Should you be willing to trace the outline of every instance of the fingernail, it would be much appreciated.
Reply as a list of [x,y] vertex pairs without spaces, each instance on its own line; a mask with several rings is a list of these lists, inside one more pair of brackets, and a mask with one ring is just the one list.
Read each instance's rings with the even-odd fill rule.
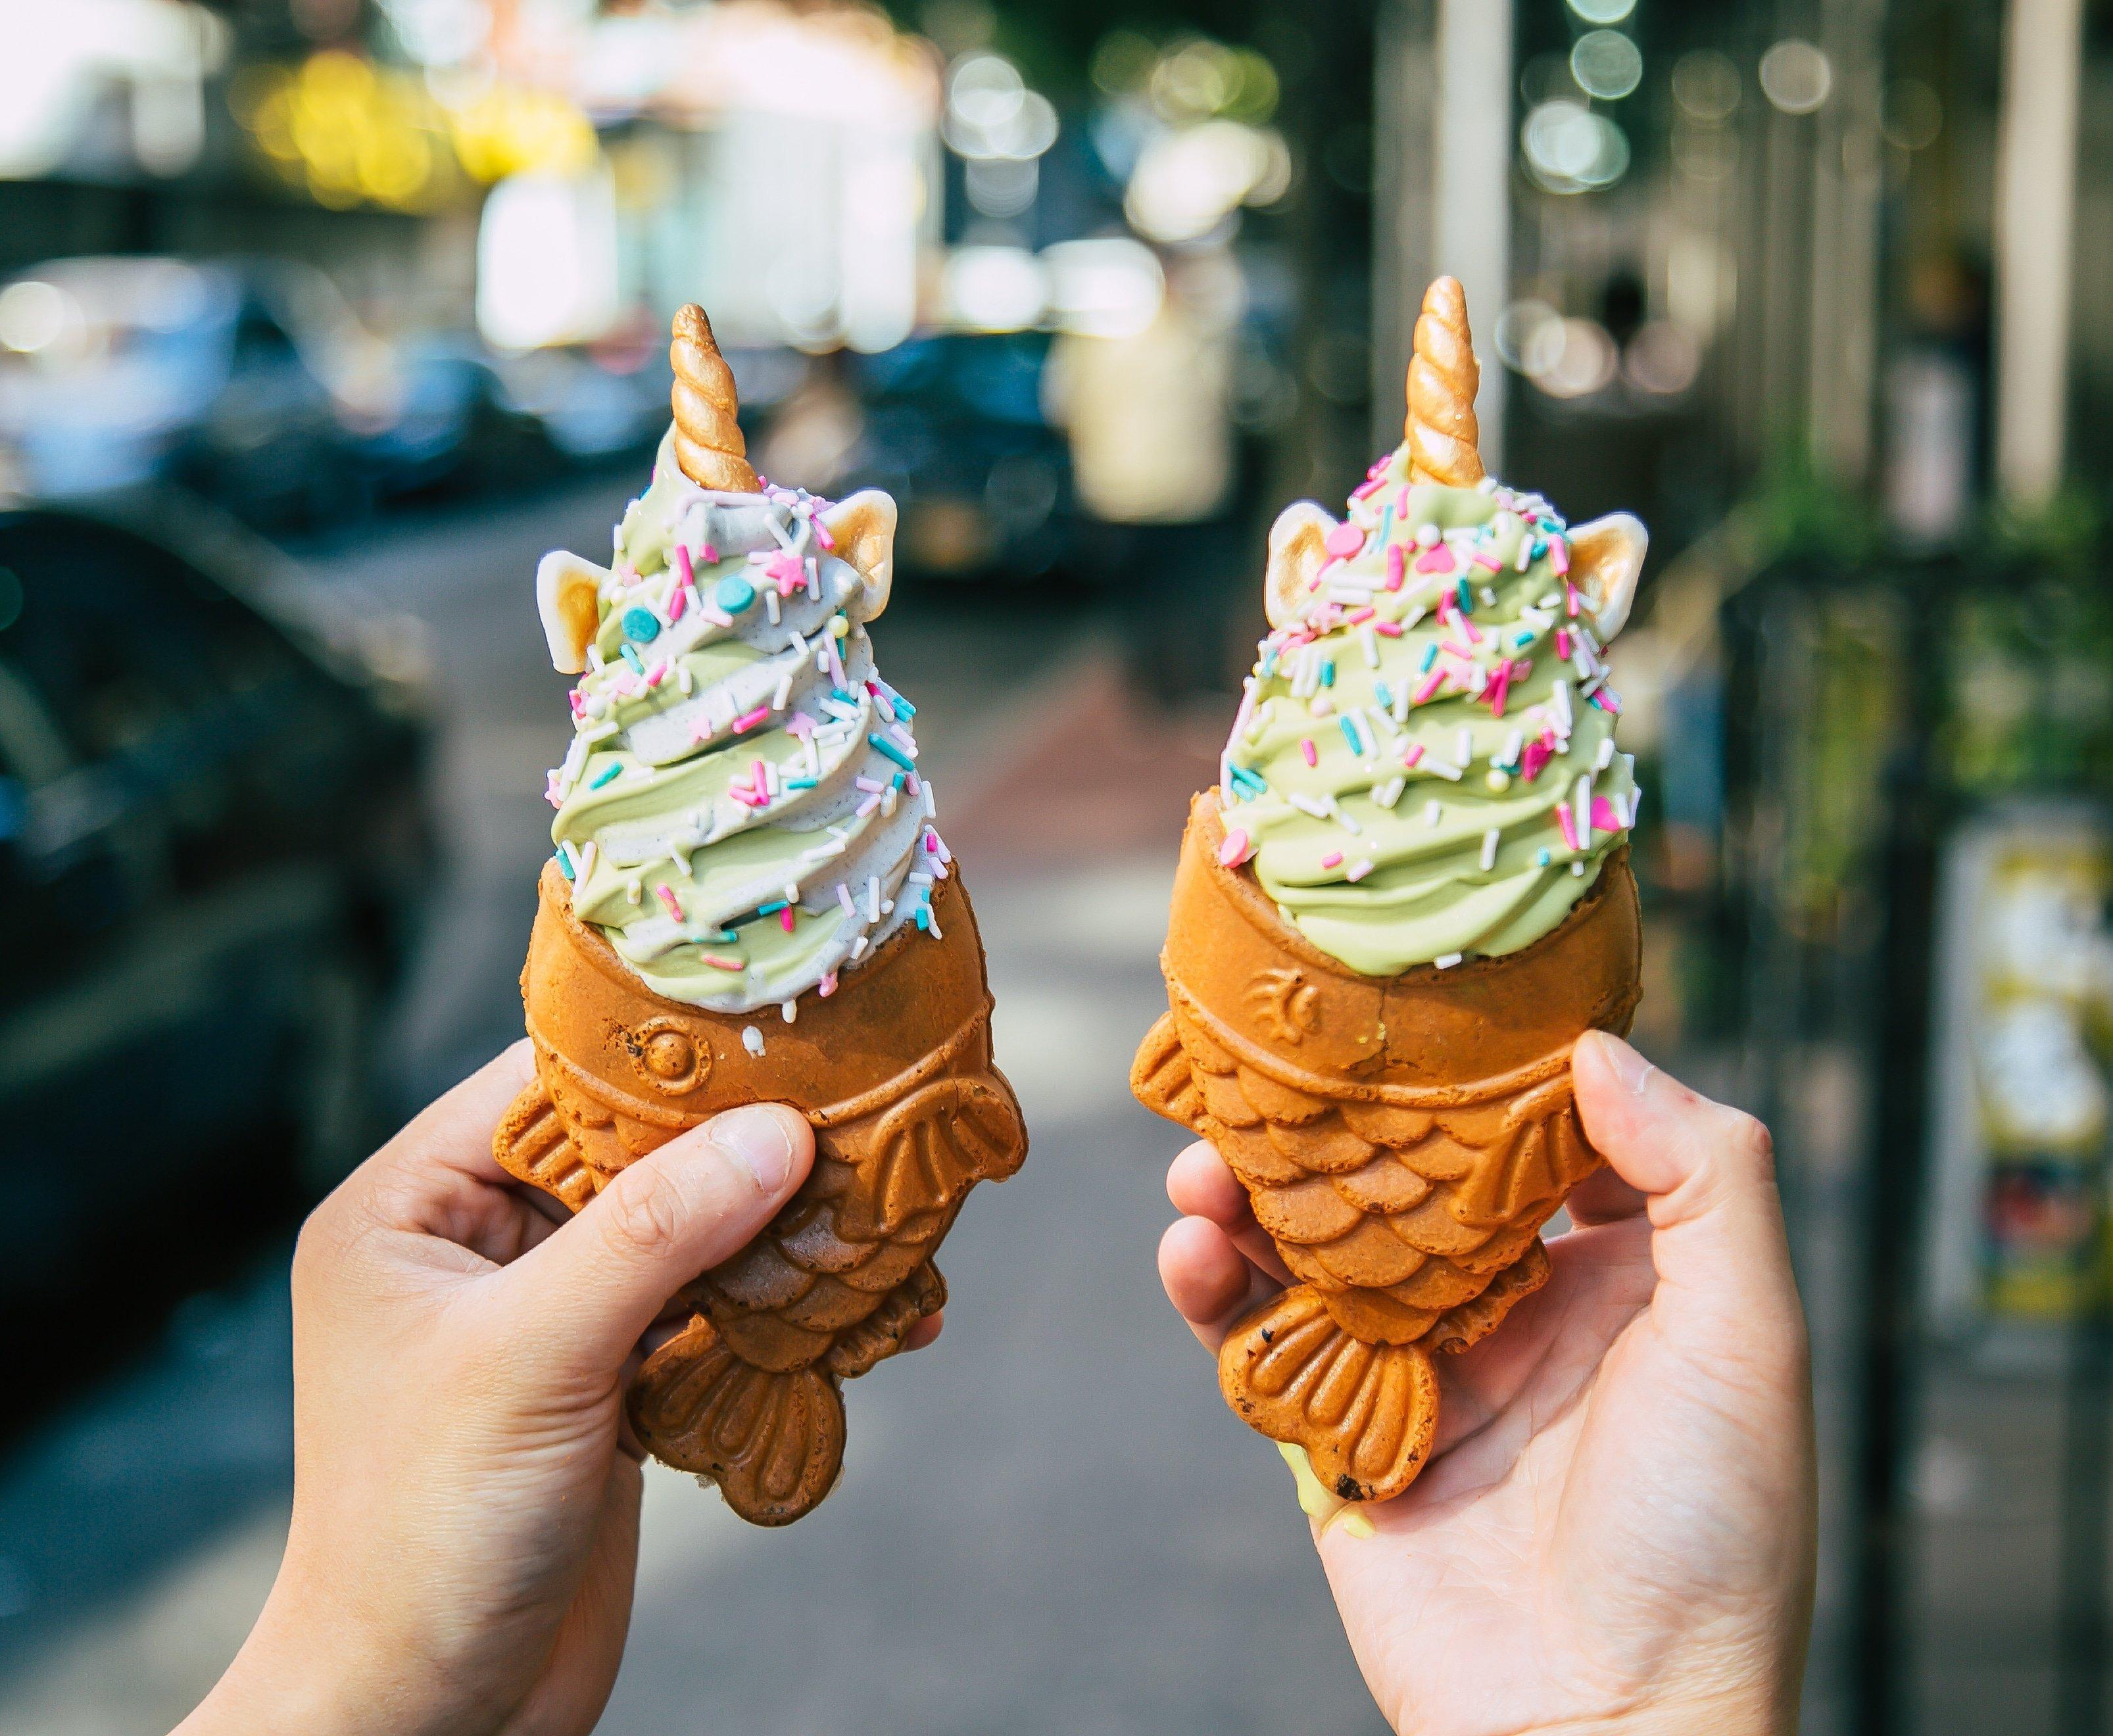
[[1628,1043],[1610,1033],[1600,1032],[1602,1053],[1622,1086],[1633,1096],[1643,1096],[1656,1068]]
[[710,1141],[749,1173],[760,1191],[767,1194],[781,1190],[790,1175],[793,1161],[792,1141],[779,1114],[763,1105],[747,1105],[723,1114],[711,1124]]

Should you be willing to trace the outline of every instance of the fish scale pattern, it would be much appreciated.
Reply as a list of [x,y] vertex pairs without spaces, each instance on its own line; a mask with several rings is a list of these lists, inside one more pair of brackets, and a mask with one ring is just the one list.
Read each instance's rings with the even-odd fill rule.
[[1428,1340],[1460,1348],[1496,1323],[1458,1313],[1527,1255],[1567,1192],[1599,1164],[1578,1123],[1563,1056],[1471,1100],[1422,1107],[1402,1100],[1350,1100],[1298,1087],[1239,1057],[1175,984],[1172,1009],[1148,1039],[1138,1072],[1140,1096],[1213,1142],[1245,1187],[1255,1215],[1294,1276],[1311,1285],[1338,1324],[1360,1340],[1397,1344]]

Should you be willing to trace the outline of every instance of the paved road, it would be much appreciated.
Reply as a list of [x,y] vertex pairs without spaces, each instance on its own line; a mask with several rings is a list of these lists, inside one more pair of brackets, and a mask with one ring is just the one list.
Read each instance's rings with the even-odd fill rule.
[[[1128,1101],[1123,1083],[1130,1049],[1161,1003],[1155,967],[1174,835],[1198,737],[1184,722],[1125,709],[1089,650],[1095,621],[1028,595],[962,613],[906,598],[876,632],[883,666],[922,704],[920,739],[969,868],[991,955],[1000,1059],[1020,1090],[1034,1145],[1020,1177],[975,1196],[942,1255],[953,1299],[941,1344],[851,1387],[848,1472],[828,1506],[787,1533],[751,1531],[685,1478],[651,1478],[634,1640],[605,1729],[645,1736],[705,1729],[836,1736],[1296,1731],[1305,1736],[1381,1731],[1339,1630],[1276,1454],[1225,1413],[1207,1361],[1157,1296],[1152,1251],[1168,1213],[1159,1177],[1177,1138]],[[0,1473],[0,1729],[24,1736],[112,1736],[167,1727],[212,1679],[263,1597],[284,1533],[288,1432],[282,1254],[238,1288],[190,1310],[156,1356],[56,1422]],[[448,1082],[519,1029],[513,984],[548,821],[537,792],[559,736],[559,681],[542,670],[528,577],[545,546],[599,547],[624,493],[621,481],[496,516],[427,523],[318,563],[320,583],[427,622],[443,699],[442,786],[450,818],[448,880],[394,1063],[407,1096]]]

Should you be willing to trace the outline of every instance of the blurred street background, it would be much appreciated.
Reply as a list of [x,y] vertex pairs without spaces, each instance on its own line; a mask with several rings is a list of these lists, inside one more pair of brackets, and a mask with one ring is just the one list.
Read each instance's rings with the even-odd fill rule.
[[1823,1564],[1805,1722],[1811,1733],[2098,1733],[2113,1723],[2113,1227],[2106,1202],[2113,1087],[2113,2],[2092,0],[0,0],[0,1146],[16,1186],[0,1219],[0,1293],[13,1370],[0,1405],[0,1731],[117,1736],[169,1728],[233,1655],[271,1583],[290,1499],[288,1255],[301,1214],[395,1124],[520,1032],[517,977],[550,834],[542,781],[569,733],[534,612],[533,570],[549,548],[600,557],[668,421],[668,317],[701,300],[729,354],[760,469],[833,497],[878,485],[901,503],[897,581],[876,654],[906,694],[989,947],[999,1054],[1029,1117],[1032,1160],[949,1238],[945,1337],[851,1390],[848,1474],[825,1508],[786,1533],[752,1532],[684,1478],[652,1474],[634,1640],[605,1729],[618,1733],[1378,1733],[1276,1453],[1231,1418],[1152,1272],[1174,1134],[1129,1100],[1128,1057],[1164,1000],[1155,961],[1186,798],[1207,782],[1257,632],[1266,527],[1292,499],[1340,499],[1399,431],[1410,326],[1431,276],[1463,278],[1477,335],[1485,460],[1577,519],[1626,508],[1654,537],[1637,614],[1613,656],[1643,790],[1646,1051],[1773,1125],[1814,1346],[1823,1446]]

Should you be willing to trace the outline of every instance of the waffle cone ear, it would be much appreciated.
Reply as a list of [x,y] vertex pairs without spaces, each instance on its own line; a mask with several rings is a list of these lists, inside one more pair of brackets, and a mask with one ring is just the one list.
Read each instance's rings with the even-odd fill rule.
[[1481,375],[1472,348],[1463,289],[1457,279],[1448,276],[1437,279],[1427,290],[1414,331],[1412,356],[1408,376],[1405,430],[1413,478],[1456,487],[1473,487],[1485,474],[1478,451],[1479,426],[1474,408]]
[[737,399],[732,375],[719,350],[704,309],[694,303],[684,306],[675,317],[670,358],[676,378],[672,393],[677,457],[683,472],[702,488],[751,494],[758,490],[758,477],[746,458],[745,440],[737,420]]

